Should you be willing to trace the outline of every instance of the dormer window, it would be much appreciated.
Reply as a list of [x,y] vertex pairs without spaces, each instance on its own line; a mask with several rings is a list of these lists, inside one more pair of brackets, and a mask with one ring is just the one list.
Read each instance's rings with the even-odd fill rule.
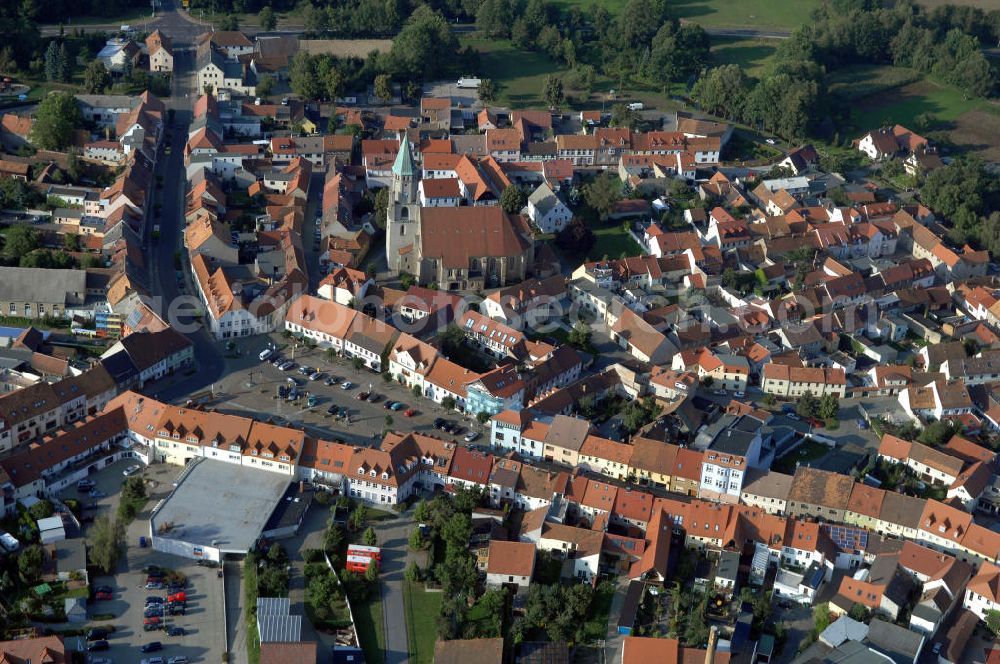
[[382,479],[384,480],[388,480],[389,478],[389,476],[387,472],[383,472],[381,476]]
[[373,468],[369,473],[371,477],[376,477],[377,475],[376,471]]
[[363,467],[359,467],[358,470],[358,475],[364,475],[364,471],[365,472]]

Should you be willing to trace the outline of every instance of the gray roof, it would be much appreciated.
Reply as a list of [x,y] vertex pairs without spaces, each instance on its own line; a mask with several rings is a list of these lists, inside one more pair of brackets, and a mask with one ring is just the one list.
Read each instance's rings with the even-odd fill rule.
[[752,495],[783,500],[787,500],[792,484],[793,476],[772,471],[761,472],[751,471],[749,479],[743,488],[743,492]]
[[874,650],[885,655],[898,664],[911,664],[915,661],[924,640],[923,636],[910,630],[876,618],[871,621],[865,643]]
[[587,420],[563,415],[556,415],[552,421],[544,441],[546,445],[551,445],[579,452],[591,426]]
[[0,301],[21,301],[65,304],[68,293],[79,294],[80,299],[84,297],[86,292],[86,274],[85,270],[6,267],[0,267]]
[[716,578],[726,579],[735,582],[738,574],[739,568],[740,554],[733,551],[722,551],[720,557],[718,566],[716,572]]
[[528,201],[543,215],[548,213],[561,203],[561,202],[547,185],[543,183],[536,188],[529,197]]
[[86,549],[84,539],[68,539],[59,542],[55,547],[57,568],[59,572],[69,572],[77,570],[84,570],[86,567]]
[[132,97],[127,95],[101,95],[79,94],[74,96],[79,104],[95,108],[133,108],[135,104]]
[[260,638],[261,643],[274,642],[297,642],[301,641],[302,616],[296,615],[258,614],[257,619]]

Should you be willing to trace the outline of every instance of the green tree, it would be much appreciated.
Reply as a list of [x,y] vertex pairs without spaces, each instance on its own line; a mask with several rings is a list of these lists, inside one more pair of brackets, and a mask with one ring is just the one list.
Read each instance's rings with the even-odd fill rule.
[[447,20],[440,13],[433,10],[429,5],[419,3],[393,41],[393,45],[388,57],[388,62],[391,72],[397,79],[406,80],[410,79],[418,80],[435,78],[451,68],[458,52],[458,41]]
[[617,103],[612,108],[611,118],[610,122],[612,126],[628,128],[634,130],[638,124],[640,117],[637,111],[633,110],[628,104],[622,103]]
[[597,212],[603,220],[622,198],[622,186],[617,174],[607,171],[597,176],[583,187],[583,196],[586,203]]
[[379,561],[372,559],[369,563],[364,575],[365,580],[371,583],[378,581],[379,569]]
[[30,253],[39,247],[39,237],[37,231],[29,226],[23,225],[16,225],[9,228],[7,232],[3,237],[3,257],[6,262],[13,262],[19,260],[19,258]]
[[60,70],[59,65],[59,46],[56,40],[51,40],[44,54],[44,63],[45,77],[47,81],[55,81],[59,79]]
[[863,604],[855,603],[851,608],[849,612],[849,617],[857,621],[862,622],[866,621],[868,616],[868,609]]
[[442,407],[447,411],[450,411],[454,409],[456,405],[456,402],[454,398],[450,396],[445,396],[441,402]]
[[274,77],[269,74],[262,74],[258,79],[255,89],[256,94],[262,97],[267,97],[272,93],[274,84]]
[[817,635],[823,632],[831,624],[831,617],[828,603],[824,603],[814,607],[813,612],[813,621],[814,619],[813,633]]
[[927,425],[920,433],[917,437],[918,442],[935,447],[939,447],[948,441],[955,434],[955,427],[948,421],[936,421]]
[[76,252],[80,251],[80,235],[73,233],[67,233],[64,237],[64,247],[67,251]]
[[33,519],[37,520],[51,517],[54,513],[54,507],[50,501],[46,500],[41,500],[34,504],[28,509],[28,513]]
[[465,339],[465,334],[461,327],[453,322],[446,327],[445,331],[440,334],[439,339],[442,349],[446,354],[450,354],[456,352],[464,345]]
[[414,550],[422,550],[425,546],[425,540],[421,532],[420,528],[414,528],[409,537],[408,543],[410,548]]
[[818,401],[811,391],[807,391],[796,401],[796,412],[800,417],[809,418],[816,417],[819,405]]
[[271,6],[267,5],[262,8],[258,14],[259,24],[263,31],[274,31],[277,25],[277,18]]
[[326,12],[322,8],[318,8],[307,2],[302,8],[301,15],[306,33],[315,34],[325,32],[328,28],[328,17]]
[[567,340],[570,345],[580,350],[585,350],[589,348],[591,344],[592,332],[589,326],[582,321],[578,321],[574,326],[567,336]]
[[996,610],[988,610],[986,613],[986,618],[985,622],[988,629],[996,635],[1000,635],[1000,611]]
[[65,93],[54,93],[44,98],[37,108],[35,115],[35,120],[31,134],[31,140],[37,147],[48,150],[62,150],[72,142],[74,132],[82,123],[81,113],[74,97]]
[[351,360],[352,367],[354,368],[355,372],[359,372],[366,365],[363,359],[359,357],[353,357]]
[[487,105],[492,103],[496,100],[497,92],[496,85],[492,79],[488,78],[482,78],[478,90],[478,97],[482,104]]
[[408,582],[413,583],[420,581],[420,569],[416,562],[417,561],[410,560],[404,571],[404,577]]
[[476,420],[480,425],[484,425],[489,420],[491,416],[489,412],[485,411],[481,411],[476,414]]
[[67,48],[66,42],[62,42],[60,46],[57,58],[57,76],[59,81],[69,81],[72,73],[72,63],[70,55]]
[[547,75],[544,80],[543,89],[543,98],[550,109],[555,109],[561,106],[564,100],[563,80],[559,77],[554,75]]
[[817,413],[820,418],[826,420],[837,418],[840,409],[839,400],[835,394],[827,394],[819,399],[817,406]]
[[17,556],[18,572],[23,582],[30,584],[37,580],[40,576],[43,568],[44,556],[44,551],[40,545],[34,544],[24,548]]
[[103,62],[95,59],[88,63],[84,71],[83,85],[85,90],[90,94],[100,94],[111,85],[111,77]]
[[500,205],[504,211],[510,214],[518,214],[527,204],[528,197],[524,190],[519,186],[515,184],[510,184],[503,190],[500,201]]
[[392,427],[394,422],[394,417],[390,414],[386,414],[384,420],[384,429],[389,431]]
[[91,545],[89,551],[91,562],[104,574],[110,574],[115,571],[119,557],[124,547],[125,539],[125,528],[123,523],[118,520],[112,521],[108,516],[99,516],[95,521],[91,529],[89,540]]
[[391,77],[387,74],[381,74],[376,77],[374,83],[374,89],[376,97],[383,103],[386,103],[393,97]]
[[378,539],[373,527],[369,526],[363,533],[363,541],[365,545],[373,547],[377,545]]
[[221,31],[239,31],[240,29],[238,15],[229,13],[231,14],[220,14],[219,18],[216,22],[217,29]]

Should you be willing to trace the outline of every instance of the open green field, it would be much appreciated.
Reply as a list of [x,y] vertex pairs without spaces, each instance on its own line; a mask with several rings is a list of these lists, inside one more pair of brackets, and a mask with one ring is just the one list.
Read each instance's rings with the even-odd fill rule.
[[[669,4],[671,12],[679,18],[711,27],[751,28],[770,29],[791,29],[809,20],[811,11],[821,5],[821,0],[675,0]],[[613,14],[626,4],[627,0],[555,0],[555,4],[565,7],[576,5],[585,8],[601,5]]]
[[711,52],[715,65],[737,64],[750,76],[759,77],[764,73],[773,61],[777,45],[776,40],[770,40],[751,38],[725,37],[712,37],[711,42]]
[[888,65],[858,65],[833,71],[826,79],[831,92],[847,99],[858,99],[876,94],[892,88],[898,87],[919,81],[923,76],[916,70]]
[[463,36],[460,41],[462,46],[470,46],[479,51],[481,65],[478,73],[483,77],[492,79],[499,87],[498,102],[515,108],[540,107],[544,105],[542,98],[545,76],[552,74],[560,74],[564,72],[563,67],[543,54],[521,50],[512,45],[508,40],[494,40],[472,36]]
[[436,638],[436,620],[440,613],[443,595],[439,592],[434,593],[425,591],[421,583],[404,582],[404,597],[410,654],[409,661],[418,664],[432,664],[434,657],[434,645]]

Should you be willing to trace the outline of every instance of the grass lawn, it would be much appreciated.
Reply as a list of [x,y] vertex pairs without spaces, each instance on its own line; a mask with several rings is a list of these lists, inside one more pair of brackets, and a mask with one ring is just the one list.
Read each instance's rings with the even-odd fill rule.
[[138,28],[138,25],[132,25],[142,19],[150,19],[152,15],[149,3],[145,3],[145,6],[139,7],[128,7],[122,14],[110,17],[102,16],[76,16],[66,17],[65,21],[58,23],[64,25],[67,33],[71,33],[73,27],[77,26],[92,25],[114,25],[116,30],[122,25],[130,25],[134,28]]
[[775,460],[771,468],[776,471],[789,474],[794,473],[796,467],[796,463],[805,463],[813,461],[823,457],[831,452],[831,448],[824,444],[810,440],[806,440],[796,448],[790,452]]
[[785,29],[790,30],[809,21],[812,10],[821,5],[821,0],[795,0],[791,2],[787,0],[674,0],[670,5],[671,14],[687,20],[711,27],[755,28],[780,30]]
[[922,78],[920,73],[912,69],[887,65],[856,65],[836,70],[827,77],[827,83],[831,92],[847,99],[858,99],[914,82]]
[[542,54],[518,49],[506,40],[496,40],[464,36],[459,40],[462,46],[470,46],[479,51],[481,64],[478,72],[482,77],[492,79],[498,88],[498,102],[517,108],[544,106],[542,98],[544,80],[547,75],[563,73],[563,66]]
[[777,41],[749,38],[712,37],[711,53],[716,65],[737,64],[750,76],[761,77],[772,64],[777,45]]
[[367,661],[371,664],[380,664],[384,661],[385,643],[383,614],[380,596],[376,594],[366,601],[353,604],[352,608],[359,639]]
[[926,113],[933,115],[935,121],[947,123],[953,122],[965,113],[988,108],[988,102],[982,99],[965,99],[960,91],[952,87],[939,84],[930,80],[924,79],[899,87],[890,95],[876,95],[860,101],[856,107],[852,118],[856,126],[862,130],[876,128],[885,124],[902,124],[906,126],[916,126],[915,118],[919,115]]
[[426,592],[420,583],[404,582],[404,600],[406,612],[410,660],[416,664],[432,664],[434,656],[434,645],[436,637],[436,620],[440,612],[442,600],[442,593]]
[[644,254],[643,250],[627,232],[619,225],[594,229],[596,240],[595,244],[588,254],[588,260],[601,260],[605,255],[615,260],[623,253],[628,256],[634,256]]

